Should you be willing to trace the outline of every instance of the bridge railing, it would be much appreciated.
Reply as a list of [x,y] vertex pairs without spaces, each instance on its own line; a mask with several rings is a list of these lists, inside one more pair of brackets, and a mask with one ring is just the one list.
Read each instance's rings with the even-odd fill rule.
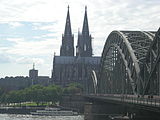
[[160,96],[153,96],[155,97],[149,96],[145,96],[141,97],[143,96],[129,95],[113,94],[98,94],[93,96],[100,97],[103,99],[105,99],[119,101],[131,104],[140,104],[146,106],[160,107]]
[[131,96],[123,96],[122,98],[123,102],[126,102],[134,104],[138,104],[150,106],[160,107],[160,98],[156,98],[148,97],[150,98],[145,97],[141,97],[137,96],[138,97],[134,96],[135,97]]

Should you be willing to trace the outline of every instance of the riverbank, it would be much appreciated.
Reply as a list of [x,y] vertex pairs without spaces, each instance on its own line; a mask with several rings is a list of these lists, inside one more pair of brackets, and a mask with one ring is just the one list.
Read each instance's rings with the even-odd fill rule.
[[[25,114],[23,115],[31,114],[32,111],[32,113],[37,111],[38,110],[45,110],[46,108],[46,106],[33,106],[35,107],[31,106],[29,107],[28,105],[27,107],[25,106],[23,107],[0,107],[0,114]],[[76,110],[78,109],[73,109],[60,106],[55,106],[53,107],[47,107],[48,109],[59,108],[61,110],[66,111],[64,110],[69,110],[75,112],[79,113],[77,114],[80,115],[80,113]],[[82,116],[82,113],[81,114]]]
[[16,114],[0,114],[0,120],[84,120],[84,116],[79,116],[81,115],[75,116],[38,116],[30,115]]
[[43,110],[46,108],[44,107],[0,107],[0,113],[3,114],[30,114],[30,112],[35,112],[37,110]]

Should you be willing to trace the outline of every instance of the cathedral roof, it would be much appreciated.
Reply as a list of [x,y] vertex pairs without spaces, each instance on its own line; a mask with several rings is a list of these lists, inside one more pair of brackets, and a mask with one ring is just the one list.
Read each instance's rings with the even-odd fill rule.
[[83,57],[69,56],[53,56],[55,57],[54,60],[54,64],[90,64],[97,65],[95,64],[99,65],[100,63],[100,57]]
[[75,57],[73,56],[54,56],[54,60],[55,64],[70,64],[74,63],[75,59]]

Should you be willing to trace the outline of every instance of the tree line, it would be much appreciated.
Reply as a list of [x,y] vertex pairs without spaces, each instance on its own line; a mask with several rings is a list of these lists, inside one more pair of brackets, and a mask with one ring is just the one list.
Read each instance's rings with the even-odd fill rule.
[[0,89],[0,102],[4,104],[15,103],[31,102],[35,102],[38,106],[40,102],[41,103],[50,102],[54,104],[54,103],[58,102],[62,99],[62,95],[65,94],[81,94],[83,91],[83,86],[77,83],[72,83],[68,85],[68,87],[63,88],[59,86],[55,85],[45,86],[47,87],[40,85],[34,85],[24,89],[20,90],[13,91],[7,92],[7,93],[2,90],[4,89]]

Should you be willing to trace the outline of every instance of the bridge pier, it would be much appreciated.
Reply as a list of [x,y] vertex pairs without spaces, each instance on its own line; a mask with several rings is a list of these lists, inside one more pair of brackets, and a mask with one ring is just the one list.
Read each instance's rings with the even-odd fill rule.
[[84,116],[85,120],[159,120],[160,116],[159,106],[155,106],[157,105],[155,103],[152,107],[150,103],[146,104],[145,104],[139,101],[134,102],[130,99],[126,99],[122,101],[118,98],[114,98],[101,96],[88,96],[90,97],[86,97],[86,101],[88,101],[89,102],[84,105]]
[[64,108],[76,111],[79,113],[84,113],[84,109],[85,101],[83,96],[81,95],[64,95],[63,94],[62,99],[60,103],[60,106],[64,107]]
[[127,114],[128,112],[127,116],[129,116],[130,120],[159,120],[159,114],[149,111],[145,110],[142,110],[134,108],[127,108]]
[[116,105],[112,104],[108,104],[96,103],[86,103],[84,109],[84,120],[110,120],[109,117],[112,116],[120,116],[124,115],[124,108],[121,106]]

